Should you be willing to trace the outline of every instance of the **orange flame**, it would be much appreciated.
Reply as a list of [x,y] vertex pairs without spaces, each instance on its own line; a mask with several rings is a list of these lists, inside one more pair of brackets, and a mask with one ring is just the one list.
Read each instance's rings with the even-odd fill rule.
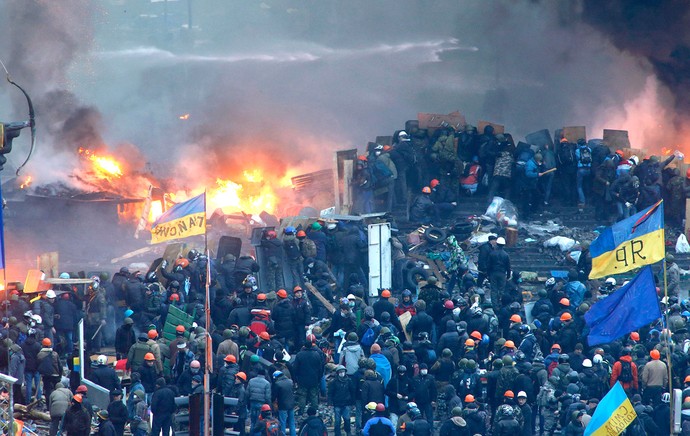
[[248,213],[257,213],[264,211],[271,213],[275,212],[278,201],[278,195],[271,185],[271,184],[264,180],[263,174],[260,169],[252,169],[243,171],[241,183],[230,180],[216,179],[216,187],[209,189],[208,200],[210,212],[216,209],[229,209],[226,211],[244,211]]
[[104,179],[119,178],[123,175],[122,166],[117,160],[109,156],[101,156],[97,155],[91,150],[79,147],[79,154],[92,162],[92,168],[97,177]]
[[32,176],[30,175],[28,175],[20,185],[20,189],[25,189],[29,187],[31,185],[32,181]]
[[188,113],[181,115],[179,117],[180,120],[188,120],[190,116],[190,114]]

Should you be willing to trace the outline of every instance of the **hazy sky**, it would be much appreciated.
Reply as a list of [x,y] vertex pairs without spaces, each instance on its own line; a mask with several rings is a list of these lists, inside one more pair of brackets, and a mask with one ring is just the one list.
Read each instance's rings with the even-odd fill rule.
[[[212,178],[236,170],[248,160],[279,157],[280,163],[310,170],[329,166],[333,149],[363,146],[378,135],[389,135],[418,113],[461,111],[472,124],[481,118],[501,123],[520,138],[534,130],[586,124],[589,138],[601,137],[602,128],[630,129],[634,147],[668,145],[658,128],[675,108],[646,53],[632,53],[616,38],[613,43],[599,29],[597,5],[584,2],[405,0],[292,1],[216,0],[167,1],[152,2],[125,0],[62,0],[53,3],[34,0],[5,0],[0,53],[15,79],[29,90],[36,102],[41,140],[31,169],[46,181],[57,178],[71,165],[76,146],[104,142],[112,150],[123,144],[134,144],[140,153],[128,146],[126,155],[142,167],[148,162],[158,175],[185,178],[192,168],[196,177]],[[14,102],[14,111],[0,110],[0,118],[24,117],[24,103],[12,87],[0,85],[0,102]],[[21,146],[11,157],[15,162],[24,157]],[[188,29],[190,4],[192,31]]]

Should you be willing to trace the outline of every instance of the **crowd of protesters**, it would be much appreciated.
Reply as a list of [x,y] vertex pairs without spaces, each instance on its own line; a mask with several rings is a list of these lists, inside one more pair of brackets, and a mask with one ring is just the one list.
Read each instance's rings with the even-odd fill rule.
[[[40,403],[52,417],[50,434],[87,435],[97,422],[99,435],[122,435],[127,427],[133,435],[164,434],[176,426],[176,396],[202,397],[207,355],[213,358],[210,387],[214,393],[239,400],[225,411],[238,419],[231,427],[241,434],[368,435],[581,435],[608,389],[620,381],[638,414],[626,434],[670,435],[670,387],[681,389],[690,398],[690,370],[688,357],[690,300],[680,298],[682,271],[669,254],[667,264],[670,298],[659,300],[669,325],[658,322],[608,344],[589,347],[584,315],[591,306],[620,287],[615,278],[587,280],[592,261],[585,241],[579,260],[565,277],[550,277],[536,291],[527,314],[521,274],[512,270],[504,236],[493,236],[470,255],[478,271],[470,271],[465,255],[444,288],[435,278],[406,284],[395,265],[406,258],[407,240],[395,232],[392,239],[393,285],[371,298],[366,281],[367,233],[360,223],[319,219],[304,225],[265,231],[260,245],[267,260],[260,284],[255,278],[261,269],[254,257],[226,255],[216,262],[196,250],[146,273],[123,267],[110,278],[106,273],[91,278],[88,285],[59,285],[33,300],[19,288],[11,291],[6,302],[0,344],[0,370],[18,379],[12,390],[17,404]],[[409,218],[416,224],[431,224],[448,219],[465,194],[517,198],[524,218],[555,201],[565,204],[596,204],[601,221],[620,219],[665,197],[668,211],[683,209],[689,181],[666,167],[674,157],[623,158],[623,152],[604,150],[602,143],[560,140],[555,150],[515,147],[509,135],[495,135],[489,125],[480,136],[471,125],[460,132],[440,128],[431,138],[420,130],[396,131],[392,147],[370,143],[367,156],[358,158],[353,182],[357,212],[389,210],[413,193]],[[85,367],[86,378],[110,391],[111,401],[107,409],[93,410],[79,372],[76,324],[84,319],[87,353],[96,359]],[[195,318],[191,326],[176,325],[174,340],[162,336],[172,306]],[[205,291],[207,267],[210,272],[210,330],[206,332]],[[690,401],[683,404],[683,434],[690,434]],[[118,373],[113,362],[124,362]]]

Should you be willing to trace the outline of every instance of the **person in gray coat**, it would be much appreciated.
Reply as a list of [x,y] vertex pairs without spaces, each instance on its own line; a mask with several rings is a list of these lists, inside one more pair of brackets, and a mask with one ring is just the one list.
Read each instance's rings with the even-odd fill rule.
[[17,380],[13,386],[13,395],[15,403],[24,404],[26,403],[22,389],[25,378],[25,366],[26,360],[21,347],[13,342],[9,339],[5,339],[8,343],[10,360],[9,361],[9,375],[16,378]]
[[57,434],[63,415],[65,414],[71,403],[72,394],[70,390],[63,385],[61,381],[55,385],[55,389],[50,396],[50,407],[49,411],[51,419],[50,432],[50,436],[54,436]]
[[259,416],[260,411],[262,404],[270,404],[272,398],[270,382],[266,379],[264,370],[259,370],[256,376],[250,379],[247,386],[247,395],[250,406],[251,425],[253,426],[256,422]]

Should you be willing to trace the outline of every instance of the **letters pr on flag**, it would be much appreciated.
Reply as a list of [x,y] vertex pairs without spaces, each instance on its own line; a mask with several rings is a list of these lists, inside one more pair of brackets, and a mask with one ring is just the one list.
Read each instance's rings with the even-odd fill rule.
[[604,299],[594,304],[587,312],[584,317],[590,331],[587,339],[590,346],[610,342],[642,327],[660,318],[661,312],[658,303],[655,284],[651,266],[645,266],[631,281]]
[[637,416],[632,405],[620,383],[616,383],[600,402],[586,428],[583,436],[600,436],[619,435],[632,423]]
[[206,229],[205,193],[179,204],[175,205],[163,214],[153,223],[151,228],[152,238],[152,243],[158,243],[170,240],[178,239],[196,235],[201,235],[205,233]]
[[663,200],[638,213],[607,228],[591,243],[590,252],[592,259],[592,268],[588,278],[594,279],[610,275],[623,273],[661,260],[665,257],[664,234],[664,221]]

